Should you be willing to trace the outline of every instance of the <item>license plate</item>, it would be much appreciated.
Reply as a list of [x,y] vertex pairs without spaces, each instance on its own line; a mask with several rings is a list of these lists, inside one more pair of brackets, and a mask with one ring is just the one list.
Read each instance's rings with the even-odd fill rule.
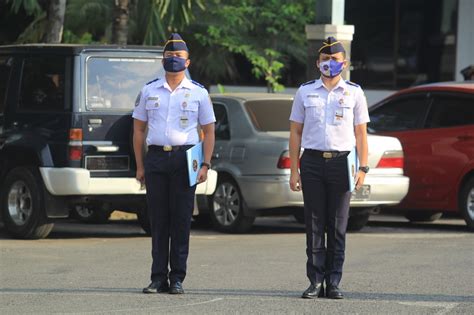
[[363,200],[368,200],[370,197],[370,185],[362,185],[360,189],[359,187],[359,190],[354,190],[351,197],[351,200],[358,200],[356,201]]

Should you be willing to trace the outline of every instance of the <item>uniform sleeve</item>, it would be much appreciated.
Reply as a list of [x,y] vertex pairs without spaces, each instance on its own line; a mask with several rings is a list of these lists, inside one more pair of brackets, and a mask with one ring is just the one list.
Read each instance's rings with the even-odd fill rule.
[[199,106],[198,119],[199,124],[201,125],[205,125],[216,122],[212,103],[210,97],[208,93],[204,88],[203,90]]
[[370,121],[367,102],[364,92],[359,88],[356,94],[355,104],[354,109],[354,126],[361,124],[367,123]]
[[301,93],[301,89],[298,89],[295,96],[293,103],[291,112],[289,120],[295,122],[303,124],[305,116],[305,113],[303,101]]
[[145,101],[146,97],[144,94],[144,89],[142,89],[137,96],[135,103],[135,107],[132,116],[134,118],[145,122],[149,119],[148,118],[147,112],[145,106]]

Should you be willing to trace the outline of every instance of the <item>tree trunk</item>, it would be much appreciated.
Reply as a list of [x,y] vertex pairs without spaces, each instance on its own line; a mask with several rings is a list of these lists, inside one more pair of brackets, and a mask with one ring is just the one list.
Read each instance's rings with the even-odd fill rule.
[[112,36],[112,43],[120,45],[127,45],[128,32],[129,10],[129,0],[115,0],[114,7],[113,17]]
[[66,0],[51,0],[49,4],[47,16],[47,31],[44,41],[47,43],[60,43],[62,39],[64,20],[65,13],[66,7]]

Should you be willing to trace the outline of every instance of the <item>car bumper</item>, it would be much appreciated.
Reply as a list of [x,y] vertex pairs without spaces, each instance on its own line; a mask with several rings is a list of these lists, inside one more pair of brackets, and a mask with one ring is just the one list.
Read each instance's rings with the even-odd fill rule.
[[[46,188],[50,194],[59,196],[72,195],[125,195],[144,194],[147,192],[139,186],[141,186],[135,178],[110,178],[112,177],[103,178],[91,177],[89,170],[78,168],[56,168],[40,167],[40,172]],[[217,179],[217,172],[209,169],[207,181],[198,185],[196,189],[196,194],[200,194],[209,195],[213,193],[216,187]]]
[[[251,209],[260,209],[286,207],[291,207],[296,206],[301,207],[304,205],[302,193],[291,191],[289,185],[289,175],[277,175],[273,176],[240,176],[237,180],[244,199],[247,205]],[[409,178],[401,175],[367,175],[365,181],[364,185],[370,185],[371,190],[370,197],[365,200],[351,200],[351,207],[374,207],[380,205],[396,205],[405,197],[408,191],[409,183]]]

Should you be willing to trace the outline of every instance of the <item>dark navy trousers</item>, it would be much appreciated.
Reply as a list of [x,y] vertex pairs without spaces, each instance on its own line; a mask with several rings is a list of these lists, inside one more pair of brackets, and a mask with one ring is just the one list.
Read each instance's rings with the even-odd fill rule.
[[351,194],[349,186],[346,155],[328,159],[323,158],[320,153],[310,150],[305,150],[301,158],[300,172],[301,176],[306,228],[307,252],[307,276],[312,284],[321,283],[325,280],[327,285],[338,285],[341,280],[345,253],[345,237],[348,219]]
[[[196,186],[190,187],[189,183],[185,150],[179,151],[165,152],[156,148],[150,147],[145,159],[145,178],[146,184],[148,213],[151,225],[152,247],[152,256],[151,281],[167,281],[169,277],[170,282],[183,281],[186,275],[187,258],[189,251],[189,240],[192,214],[194,205],[194,199]],[[169,272],[168,263],[170,267]]]

